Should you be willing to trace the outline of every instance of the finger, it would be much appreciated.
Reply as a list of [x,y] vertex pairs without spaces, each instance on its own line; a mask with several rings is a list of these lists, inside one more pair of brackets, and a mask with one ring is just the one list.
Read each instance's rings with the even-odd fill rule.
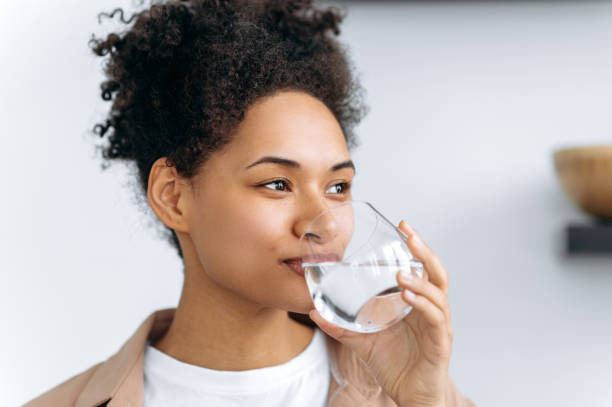
[[448,293],[448,274],[441,262],[430,247],[426,244],[417,232],[415,231],[402,220],[400,223],[399,227],[408,237],[406,242],[413,255],[422,262],[429,275],[429,280],[437,286],[446,294]]
[[412,312],[419,312],[423,317],[425,321],[429,326],[427,335],[433,343],[444,347],[452,345],[454,335],[452,325],[449,320],[446,319],[442,311],[425,297],[417,294],[415,294],[408,290],[404,290],[402,293],[402,297],[407,303],[413,307]]
[[450,322],[446,323],[445,318],[441,310],[437,307],[425,297],[417,294],[414,294],[407,290],[403,290],[402,296],[405,301],[413,307],[411,312],[419,312],[424,319],[429,328],[424,330],[420,331],[420,335],[426,336],[429,341],[436,347],[429,349],[434,351],[429,354],[435,358],[432,362],[435,363],[441,359],[448,359],[453,340],[453,330]]
[[425,297],[443,312],[447,321],[450,321],[450,308],[448,302],[447,295],[444,294],[441,289],[429,282],[411,273],[406,273],[401,271],[397,273],[397,280],[401,289],[406,289],[414,293]]
[[431,248],[427,245],[419,234],[402,220],[399,227],[408,236],[407,243],[412,253],[417,259],[421,260],[429,275],[429,280],[438,286],[442,291],[446,293],[448,289],[448,275],[444,267],[439,259],[435,254]]
[[407,303],[413,307],[413,311],[416,310],[422,313],[425,320],[433,331],[434,338],[448,338],[449,334],[448,330],[449,324],[442,310],[433,304],[429,299],[422,295],[414,293],[409,290],[402,290],[402,297]]

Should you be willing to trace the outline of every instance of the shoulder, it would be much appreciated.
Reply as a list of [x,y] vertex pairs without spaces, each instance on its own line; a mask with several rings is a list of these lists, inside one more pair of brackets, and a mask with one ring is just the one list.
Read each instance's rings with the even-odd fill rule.
[[81,392],[86,385],[93,374],[102,363],[101,362],[80,373],[79,373],[54,387],[30,401],[26,403],[23,407],[40,407],[65,406],[74,405]]
[[114,396],[127,394],[136,396],[142,392],[142,358],[148,340],[159,336],[168,329],[173,317],[175,309],[170,308],[153,312],[145,319],[134,333],[117,352],[107,359],[70,378],[28,402],[22,407],[31,407],[70,406],[87,407],[104,405]]

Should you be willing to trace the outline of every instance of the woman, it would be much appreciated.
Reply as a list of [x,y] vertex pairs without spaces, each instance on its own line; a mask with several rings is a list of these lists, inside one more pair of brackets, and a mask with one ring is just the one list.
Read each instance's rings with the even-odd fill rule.
[[27,406],[179,406],[210,405],[323,406],[471,406],[447,376],[453,335],[447,298],[448,276],[442,264],[420,237],[403,222],[399,226],[408,236],[409,249],[426,265],[424,279],[398,278],[406,302],[415,308],[402,321],[376,334],[356,334],[328,324],[314,309],[303,277],[296,268],[299,238],[308,222],[327,207],[351,199],[351,184],[355,171],[348,149],[355,144],[352,130],[365,111],[346,56],[331,34],[338,34],[341,17],[336,9],[319,10],[308,0],[282,1],[229,1],[195,0],[156,4],[137,15],[134,25],[127,32],[92,40],[93,49],[98,56],[109,55],[102,97],[113,102],[107,122],[96,127],[97,133],[109,141],[103,152],[104,159],[134,162],[143,197],[168,232],[169,240],[184,262],[184,284],[178,308],[153,312],[116,354],[31,401]]

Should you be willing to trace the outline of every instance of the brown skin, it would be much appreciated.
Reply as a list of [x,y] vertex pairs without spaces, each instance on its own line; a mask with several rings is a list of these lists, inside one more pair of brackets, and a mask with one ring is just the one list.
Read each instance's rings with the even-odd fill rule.
[[[309,221],[328,206],[350,199],[350,192],[338,193],[336,184],[352,181],[354,169],[346,168],[331,172],[331,166],[351,159],[342,131],[332,113],[318,100],[302,93],[284,92],[258,101],[249,109],[232,142],[222,150],[211,155],[194,181],[193,190],[186,181],[178,178],[174,168],[165,166],[163,158],[157,161],[151,171],[148,199],[156,215],[168,226],[176,230],[184,254],[185,278],[181,299],[169,331],[155,346],[162,351],[184,362],[219,370],[243,370],[275,365],[288,361],[306,348],[312,338],[313,330],[288,318],[287,311],[307,313],[313,308],[304,278],[292,271],[282,260],[299,256],[299,238]],[[267,162],[245,169],[264,156],[282,157],[300,163],[300,169]],[[270,182],[279,179],[288,179],[288,189]]]
[[[351,159],[341,128],[336,119],[323,103],[307,94],[291,91],[283,91],[259,100],[249,108],[232,141],[220,151],[212,154],[192,183],[178,176],[174,167],[165,166],[165,158],[161,158],[153,165],[149,179],[148,200],[155,214],[169,227],[176,231],[184,254],[185,277],[182,295],[169,331],[152,346],[185,363],[220,370],[245,370],[281,364],[296,356],[307,347],[312,338],[313,330],[288,318],[287,311],[308,313],[314,308],[304,279],[281,261],[299,256],[299,238],[310,221],[327,207],[352,199],[348,185],[354,176],[354,170],[348,166],[335,170],[330,169]],[[416,299],[404,298],[416,308],[404,320],[390,328],[375,334],[357,334],[329,325],[314,311],[310,316],[323,330],[353,350],[365,361],[383,388],[399,405],[422,406],[443,406],[452,338],[447,296],[448,277],[444,268],[433,252],[403,223],[402,228],[409,235],[408,244],[416,256],[424,262],[427,277],[410,284],[398,277],[399,285],[416,293]],[[265,163],[246,168],[266,156],[280,157],[298,163],[300,168],[274,163]]]

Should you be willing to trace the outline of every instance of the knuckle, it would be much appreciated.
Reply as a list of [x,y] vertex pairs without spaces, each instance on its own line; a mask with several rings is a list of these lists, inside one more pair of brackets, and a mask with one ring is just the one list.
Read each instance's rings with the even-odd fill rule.
[[448,284],[449,280],[449,277],[444,266],[441,261],[437,258],[436,257],[435,264],[436,269],[440,271],[440,279],[444,284]]
[[446,319],[444,315],[441,310],[438,310],[434,315],[435,320],[438,325],[442,325],[445,323]]
[[448,286],[449,282],[449,278],[448,273],[442,268],[440,269],[444,272],[441,273],[441,280],[444,286]]

